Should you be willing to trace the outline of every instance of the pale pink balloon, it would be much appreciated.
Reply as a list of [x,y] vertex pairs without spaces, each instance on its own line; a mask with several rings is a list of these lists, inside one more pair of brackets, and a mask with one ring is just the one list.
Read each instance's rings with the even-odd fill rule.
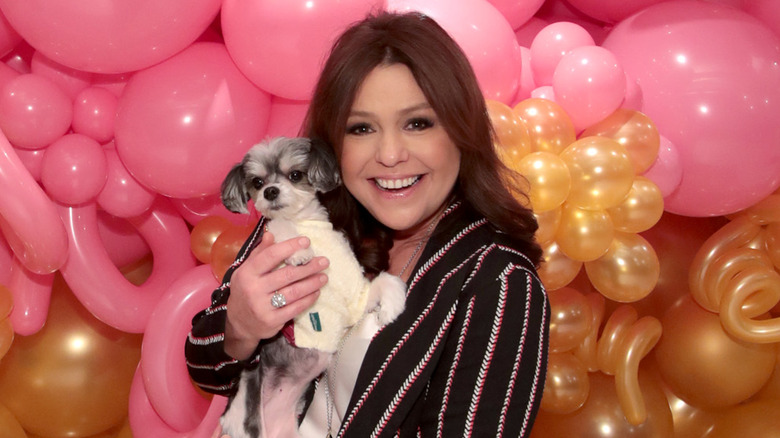
[[264,137],[269,116],[270,96],[252,84],[232,62],[224,46],[220,44],[203,42],[194,44],[175,56],[158,65],[137,73],[131,78],[119,100],[115,130],[115,142],[120,158],[130,173],[145,186],[164,195],[177,198],[187,198],[217,193],[223,179],[232,166],[241,159],[248,149]]
[[666,198],[679,186],[683,176],[683,170],[678,150],[674,144],[662,135],[660,138],[660,147],[655,161],[651,166],[643,175],[654,182],[660,190],[663,197]]
[[26,268],[38,274],[46,274],[54,272],[63,265],[68,255],[68,237],[55,206],[25,167],[6,138],[0,133],[0,195],[0,229],[15,255]]
[[107,148],[105,152],[107,161],[107,181],[96,199],[101,208],[114,216],[125,218],[137,216],[148,210],[153,203],[157,194],[142,185],[127,171],[114,148]]
[[521,1],[515,0],[488,0],[505,18],[513,29],[517,29],[526,23],[537,12],[544,2],[544,0],[525,0]]
[[101,145],[91,138],[81,134],[69,134],[60,138],[47,148],[43,159],[41,173],[41,181],[47,193],[56,201],[66,205],[78,205],[94,200],[105,184],[107,177],[107,166],[106,157]]
[[72,123],[72,101],[59,87],[49,80],[41,76],[33,74],[23,74],[9,81],[0,91],[0,127],[7,138],[14,146],[27,149],[42,149],[66,133]]
[[42,52],[36,51],[33,55],[30,64],[31,72],[42,77],[48,79],[66,93],[71,100],[75,99],[77,94],[89,86],[94,74],[87,72],[74,69],[61,64],[54,61],[42,54]]
[[580,25],[569,22],[556,22],[548,25],[541,30],[532,41],[530,48],[531,54],[531,65],[536,86],[552,85],[553,77],[556,68],[562,57],[575,48],[595,45],[594,41],[590,34]]
[[12,272],[10,280],[7,285],[13,296],[13,309],[9,318],[12,324],[14,332],[22,336],[29,336],[35,334],[45,325],[49,312],[51,294],[54,277],[54,273],[40,274],[33,272],[26,268],[15,258],[12,263]]
[[142,215],[129,220],[148,244],[153,254],[154,263],[151,275],[140,287],[130,283],[113,264],[100,237],[97,219],[97,209],[94,203],[73,207],[58,206],[58,212],[67,229],[70,243],[67,261],[60,270],[65,280],[81,303],[96,317],[110,326],[129,333],[143,333],[150,317],[160,298],[171,284],[185,272],[195,266],[196,262],[190,248],[189,228],[165,199],[159,198],[154,206]]
[[573,49],[562,57],[555,70],[552,83],[557,103],[561,105],[570,117],[577,132],[604,118],[616,110],[624,100],[626,92],[626,75],[617,58],[607,49],[597,46],[583,46]]
[[268,126],[268,136],[287,136],[294,137],[300,135],[304,119],[309,106],[309,101],[296,101],[274,96],[272,99],[270,110],[270,116]]
[[74,132],[86,135],[101,143],[105,143],[112,139],[114,135],[114,127],[118,103],[118,97],[105,88],[97,87],[90,87],[83,90],[75,96],[74,105],[72,127]]
[[221,0],[204,0],[193,2],[186,2],[174,0],[138,0],[130,2],[122,0],[83,0],[74,2],[54,0],[1,0],[0,7],[11,25],[28,43],[54,61],[78,70],[107,73],[130,72],[150,66],[164,60],[191,44],[210,24],[219,12]]
[[244,74],[259,87],[272,94],[295,100],[309,100],[323,63],[335,39],[348,25],[365,17],[369,12],[380,10],[383,2],[379,0],[304,0],[262,1],[224,0],[221,15],[222,32],[230,55]]
[[748,207],[780,187],[780,150],[777,146],[780,130],[777,118],[780,110],[780,40],[768,27],[750,15],[732,8],[703,2],[681,0],[651,6],[617,25],[603,44],[616,55],[629,75],[635,78],[643,90],[643,112],[652,119],[659,131],[678,148],[683,175],[679,187],[665,199],[665,210],[687,216],[705,216],[726,215]]
[[201,421],[209,406],[209,401],[196,391],[189,376],[181,346],[192,326],[192,319],[195,314],[210,305],[210,296],[214,289],[219,286],[209,265],[205,264],[191,269],[179,277],[166,291],[151,314],[145,331],[142,348],[141,367],[146,393],[153,408],[167,424],[177,431],[184,432],[196,428]]
[[608,23],[616,23],[649,6],[666,0],[633,0],[629,1],[623,0],[567,0],[569,4],[585,14],[595,19]]

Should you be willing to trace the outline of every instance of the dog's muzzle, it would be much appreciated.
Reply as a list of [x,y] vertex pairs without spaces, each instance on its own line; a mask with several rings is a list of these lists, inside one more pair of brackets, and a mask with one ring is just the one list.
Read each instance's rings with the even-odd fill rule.
[[279,195],[280,191],[278,187],[267,187],[263,192],[263,196],[266,200],[271,201],[275,200]]

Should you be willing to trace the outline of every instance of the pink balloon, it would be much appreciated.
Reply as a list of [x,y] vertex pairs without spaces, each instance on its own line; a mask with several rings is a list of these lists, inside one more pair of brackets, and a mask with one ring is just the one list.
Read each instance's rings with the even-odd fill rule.
[[32,57],[30,64],[31,72],[35,74],[50,80],[64,91],[69,98],[73,100],[79,92],[88,87],[93,76],[93,73],[81,71],[62,65],[48,58],[40,52],[35,52]]
[[651,6],[617,25],[603,44],[618,57],[625,69],[642,87],[644,98],[643,112],[651,118],[660,132],[676,146],[679,153],[683,176],[678,189],[665,199],[665,209],[676,214],[691,216],[726,215],[748,207],[780,187],[780,150],[777,146],[780,130],[777,118],[780,110],[780,42],[773,32],[752,16],[732,8],[696,1],[674,1]]
[[274,96],[271,103],[268,130],[268,137],[281,136],[287,136],[294,137],[300,135],[304,119],[309,106],[309,101],[296,101]]
[[557,103],[561,105],[571,118],[575,128],[579,131],[604,118],[616,110],[624,100],[626,93],[626,79],[625,72],[615,56],[607,49],[597,46],[584,46],[573,49],[562,57],[555,70],[552,83]]
[[44,148],[67,132],[72,122],[72,106],[71,99],[57,86],[46,78],[33,74],[23,74],[9,81],[0,91],[0,126],[9,141],[15,146],[27,149],[37,149]]
[[115,216],[123,218],[127,218],[140,215],[149,209],[158,195],[142,185],[129,173],[120,159],[115,148],[107,148],[105,152],[107,163],[107,180],[96,200],[102,209]]
[[142,348],[141,365],[146,393],[154,409],[166,423],[179,432],[185,432],[197,427],[208,408],[209,402],[195,390],[189,376],[182,348],[182,342],[190,331],[192,318],[197,312],[209,306],[211,293],[219,284],[215,279],[210,265],[206,264],[193,268],[182,275],[169,287],[158,303],[151,315],[145,331]]
[[537,12],[544,2],[544,0],[526,0],[522,1],[512,0],[488,0],[505,18],[513,29],[517,29],[527,22]]
[[595,19],[608,23],[616,23],[649,6],[666,0],[633,0],[629,1],[621,0],[567,0],[571,5],[583,13]]
[[569,22],[557,22],[544,27],[533,39],[530,46],[531,56],[531,65],[534,76],[534,80],[537,86],[552,85],[553,77],[556,68],[562,57],[575,48],[595,45],[594,41],[590,34],[580,25]]
[[553,87],[549,85],[541,86],[536,88],[531,91],[530,96],[532,98],[539,98],[549,100],[554,102],[556,101],[555,97],[555,93]]
[[164,195],[177,198],[187,198],[217,193],[223,179],[233,165],[241,159],[247,150],[265,136],[270,106],[270,96],[253,85],[234,65],[222,44],[202,42],[193,44],[182,52],[160,64],[135,74],[129,82],[120,98],[115,128],[116,146],[123,163],[133,176],[144,185]]
[[210,24],[216,16],[221,4],[220,0],[205,0],[194,2],[185,2],[173,0],[138,0],[130,2],[119,0],[84,0],[75,2],[54,0],[1,0],[0,6],[9,22],[27,42],[52,60],[75,69],[94,72],[113,73],[135,71],[162,61],[191,44]]
[[679,153],[675,145],[661,134],[659,151],[655,161],[651,166],[643,175],[654,182],[660,190],[664,198],[668,197],[679,186],[683,176],[683,170]]
[[626,72],[626,90],[624,100],[620,106],[623,108],[630,109],[641,112],[643,108],[643,93],[641,88],[635,79],[634,79]]
[[513,103],[511,106],[515,106],[519,102],[530,97],[531,97],[531,92],[536,88],[531,67],[531,59],[530,50],[526,47],[521,46],[521,70],[519,87]]
[[9,317],[15,333],[24,336],[33,335],[43,328],[48,316],[54,274],[38,274],[27,269],[20,263],[18,259],[14,259],[12,265],[12,272],[8,287],[12,294],[14,307]]
[[0,12],[0,56],[4,56],[8,53],[17,45],[22,41],[22,37],[16,32],[5,17],[5,15]]
[[0,131],[0,206],[0,229],[16,256],[27,269],[39,274],[46,274],[54,272],[64,264],[68,254],[68,241],[67,234],[54,205],[24,166],[9,142]]
[[537,34],[544,28],[550,24],[549,22],[537,17],[532,17],[520,27],[515,29],[515,33],[516,39],[521,46],[522,47],[529,48]]
[[246,226],[257,222],[259,218],[255,209],[250,209],[250,214],[236,214],[226,209],[222,203],[219,194],[201,197],[185,199],[170,199],[173,205],[181,215],[189,224],[194,225],[198,223],[205,218],[211,216],[219,216],[227,219],[236,226]]
[[455,8],[450,0],[387,0],[387,9],[393,11],[419,11],[431,17],[452,36],[465,53],[473,68],[485,98],[509,104],[514,100],[518,90],[521,71],[522,55],[512,28],[498,10],[485,0],[462,0]]
[[222,7],[221,20],[224,39],[231,56],[243,73],[260,88],[272,94],[295,100],[309,100],[323,63],[335,39],[348,25],[365,17],[369,12],[379,10],[382,6],[382,0],[341,0],[337,2],[326,0],[247,1],[239,0],[225,0]]
[[141,285],[136,286],[129,282],[112,263],[100,238],[97,221],[97,213],[95,204],[73,207],[59,207],[59,213],[68,230],[70,242],[70,249],[67,261],[61,268],[62,275],[78,299],[92,314],[105,323],[122,331],[133,333],[143,333],[150,315],[165,290],[183,273],[195,266],[195,259],[191,252],[189,230],[184,222],[164,199],[159,199],[155,206],[143,215],[129,220],[152,249],[154,264],[152,275]]
[[94,200],[106,182],[107,176],[107,163],[105,154],[101,145],[91,138],[81,134],[68,134],[59,139],[46,149],[42,163],[41,180],[46,191],[55,201],[68,205],[78,205]]
[[98,232],[108,255],[113,265],[121,268],[137,262],[146,256],[150,254],[151,250],[143,238],[133,226],[125,219],[113,216],[104,211],[98,210],[97,215]]
[[12,148],[17,155],[20,161],[28,171],[33,178],[37,181],[41,180],[43,158],[44,158],[46,149],[40,149],[32,150],[28,149]]
[[751,0],[749,1],[742,1],[742,6],[744,10],[763,22],[778,35],[780,35],[780,3],[775,0]]
[[75,96],[74,105],[72,127],[74,132],[86,135],[92,138],[101,144],[110,141],[114,135],[114,126],[118,104],[118,97],[105,88],[95,87],[90,87],[83,90]]
[[23,39],[13,50],[2,59],[3,62],[14,70],[21,74],[27,74],[31,73],[31,69],[30,64],[36,50],[25,41]]
[[8,83],[13,79],[17,77],[20,73],[4,63],[0,62],[0,90]]

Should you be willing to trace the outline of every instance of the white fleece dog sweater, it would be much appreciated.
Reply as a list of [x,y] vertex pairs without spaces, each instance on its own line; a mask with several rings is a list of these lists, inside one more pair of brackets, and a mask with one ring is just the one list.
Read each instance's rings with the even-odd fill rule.
[[347,240],[342,232],[334,231],[331,222],[310,220],[297,223],[296,227],[300,235],[306,235],[311,241],[310,247],[316,255],[328,257],[330,264],[324,271],[328,276],[328,282],[321,288],[321,292],[316,302],[309,308],[297,316],[294,321],[294,338],[296,347],[312,348],[331,353],[336,352],[340,341],[350,327],[357,323],[364,313],[368,297],[369,280],[364,277],[362,268],[356,260]]

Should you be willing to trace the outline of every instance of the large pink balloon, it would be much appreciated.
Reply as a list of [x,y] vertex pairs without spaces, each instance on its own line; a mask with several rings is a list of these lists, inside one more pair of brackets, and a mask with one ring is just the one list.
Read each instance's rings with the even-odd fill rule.
[[685,0],[654,5],[618,24],[602,44],[616,55],[629,75],[635,78],[642,88],[644,99],[643,112],[651,118],[660,132],[677,147],[682,167],[682,180],[677,190],[665,199],[665,210],[682,215],[693,216],[725,215],[746,208],[774,191],[780,184],[780,150],[777,146],[780,130],[776,117],[780,112],[780,41],[772,31],[752,16],[735,9],[710,3]]
[[150,66],[167,58],[191,44],[209,25],[218,14],[221,0],[201,0],[193,2],[172,0],[88,0],[72,1],[50,0],[1,0],[0,7],[13,28],[31,45],[48,57],[64,65],[80,70],[108,73],[129,72]]
[[144,185],[162,194],[177,198],[187,198],[217,193],[224,177],[233,165],[241,159],[247,150],[265,136],[269,114],[270,96],[252,84],[232,62],[224,46],[217,43],[204,42],[193,44],[182,52],[160,64],[137,73],[131,78],[120,98],[115,128],[115,142],[121,160],[132,175]]
[[221,20],[224,39],[231,56],[244,74],[259,87],[275,95],[296,100],[309,100],[323,63],[335,38],[350,24],[363,18],[369,12],[379,10],[383,3],[379,0],[287,0],[261,1],[225,0],[222,7]]
[[430,16],[453,37],[465,53],[474,70],[483,94],[485,98],[511,104],[518,90],[521,71],[522,53],[511,26],[496,8],[485,0],[461,0],[455,8],[450,0],[387,0],[387,9],[394,11],[418,11]]

